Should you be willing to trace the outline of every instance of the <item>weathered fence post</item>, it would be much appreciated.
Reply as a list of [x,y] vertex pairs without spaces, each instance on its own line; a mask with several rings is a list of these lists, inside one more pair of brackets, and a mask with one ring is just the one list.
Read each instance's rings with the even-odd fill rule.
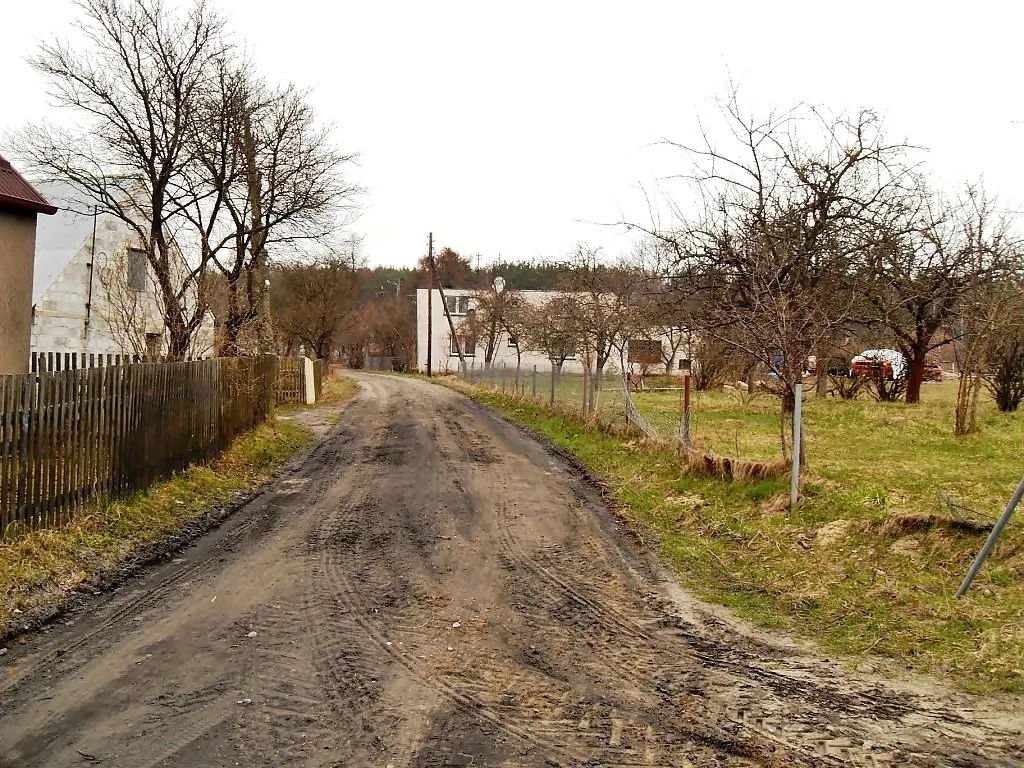
[[533,364],[532,381],[532,397],[536,400],[537,392],[537,366]]

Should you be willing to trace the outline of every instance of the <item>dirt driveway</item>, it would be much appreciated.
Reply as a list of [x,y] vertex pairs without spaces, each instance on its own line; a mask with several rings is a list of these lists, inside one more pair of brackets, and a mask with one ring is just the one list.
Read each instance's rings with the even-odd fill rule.
[[842,674],[837,667],[783,642],[769,640],[686,598],[638,549],[591,489],[567,463],[463,396],[419,381],[361,374],[362,392],[309,457],[221,527],[170,561],[0,656],[0,766],[392,766],[473,766],[1020,765],[1024,759],[1020,717],[921,686],[900,688]]

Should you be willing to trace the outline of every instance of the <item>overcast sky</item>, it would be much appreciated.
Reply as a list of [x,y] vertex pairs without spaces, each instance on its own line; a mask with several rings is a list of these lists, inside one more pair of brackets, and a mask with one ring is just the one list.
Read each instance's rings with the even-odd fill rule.
[[[646,217],[642,187],[657,193],[662,178],[685,169],[684,158],[655,144],[659,139],[692,140],[699,116],[711,116],[731,74],[750,109],[759,110],[807,102],[840,111],[870,106],[884,115],[891,135],[928,147],[930,170],[950,186],[982,175],[1007,208],[1018,208],[1023,197],[1024,123],[1024,106],[1019,85],[1021,12],[1014,3],[856,2],[560,2],[360,2],[218,0],[236,35],[245,40],[268,78],[310,85],[319,114],[335,125],[339,147],[362,155],[356,176],[367,189],[364,212],[354,228],[365,235],[365,250],[372,263],[412,264],[425,249],[428,230],[438,243],[488,260],[560,257],[581,240],[603,245],[612,256],[630,242],[600,223]],[[4,7],[0,51],[0,132],[48,114],[43,83],[24,62],[42,39],[65,35],[76,12],[71,0],[33,0]]]

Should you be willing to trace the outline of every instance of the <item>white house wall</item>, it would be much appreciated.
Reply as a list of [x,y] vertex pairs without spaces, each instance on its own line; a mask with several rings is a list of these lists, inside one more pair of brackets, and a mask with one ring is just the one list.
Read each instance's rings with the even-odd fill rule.
[[[55,250],[38,254],[38,258],[47,262],[50,274],[56,273],[48,284],[36,286],[31,343],[32,352],[76,352],[80,354],[131,354],[136,351],[126,347],[119,338],[120,334],[107,324],[109,302],[100,273],[111,261],[114,268],[124,269],[127,250],[135,238],[134,233],[126,223],[110,215],[99,215],[96,220],[95,245],[93,249],[92,216],[87,216],[88,227],[80,220],[69,224],[87,235],[78,244],[77,250]],[[154,295],[157,288],[149,267],[151,286],[142,300],[145,333],[164,333],[163,313]],[[209,312],[195,338],[194,351],[196,355],[212,354],[214,339],[214,321]],[[63,210],[56,215],[67,220],[54,225],[66,227],[75,215]],[[93,262],[91,312],[88,308],[91,260]],[[53,239],[67,238],[72,232],[68,231]]]
[[[436,373],[454,373],[459,369],[458,355],[450,351],[450,331],[438,289],[434,289],[431,301],[432,329],[432,370]],[[416,294],[417,312],[417,366],[420,371],[426,371],[427,353],[427,289],[418,289]],[[508,344],[508,333],[500,332],[491,364],[500,369],[503,365],[513,370],[517,362],[516,348]],[[546,355],[524,351],[521,361],[523,370],[532,370],[535,365],[539,372],[551,371],[552,365]],[[539,306],[547,299],[557,293],[549,291],[519,291],[525,300],[531,304]],[[467,365],[482,367],[484,363],[485,348],[478,343],[472,356],[467,355]],[[468,297],[473,309],[475,291],[462,289],[444,289],[445,297]],[[563,372],[583,374],[583,363],[575,358],[565,361],[562,368]],[[672,359],[671,374],[679,374],[678,360],[686,354],[684,348]],[[618,370],[619,362],[618,355],[614,353],[605,370]],[[464,315],[452,315],[456,330],[465,319]]]
[[[43,289],[35,304],[32,337],[32,350],[42,352],[76,352],[88,354],[115,354],[125,352],[103,319],[106,299],[99,274],[109,254],[125,253],[132,235],[125,223],[111,216],[101,216],[97,218],[95,253],[96,258],[92,276],[92,309],[88,311],[90,272],[89,264],[93,257],[92,236],[91,232],[59,270],[48,286]],[[160,330],[159,314],[155,316],[156,331]]]

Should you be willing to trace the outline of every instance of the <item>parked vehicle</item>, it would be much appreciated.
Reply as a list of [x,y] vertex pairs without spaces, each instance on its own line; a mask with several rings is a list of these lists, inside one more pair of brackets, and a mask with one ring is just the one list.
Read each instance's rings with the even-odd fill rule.
[[941,382],[943,377],[943,372],[940,364],[934,361],[930,361],[925,364],[923,380],[931,382]]
[[890,381],[905,378],[907,371],[907,362],[903,354],[896,350],[888,349],[878,349],[874,350],[867,350],[853,357],[851,361],[851,375],[872,378],[879,376]]

